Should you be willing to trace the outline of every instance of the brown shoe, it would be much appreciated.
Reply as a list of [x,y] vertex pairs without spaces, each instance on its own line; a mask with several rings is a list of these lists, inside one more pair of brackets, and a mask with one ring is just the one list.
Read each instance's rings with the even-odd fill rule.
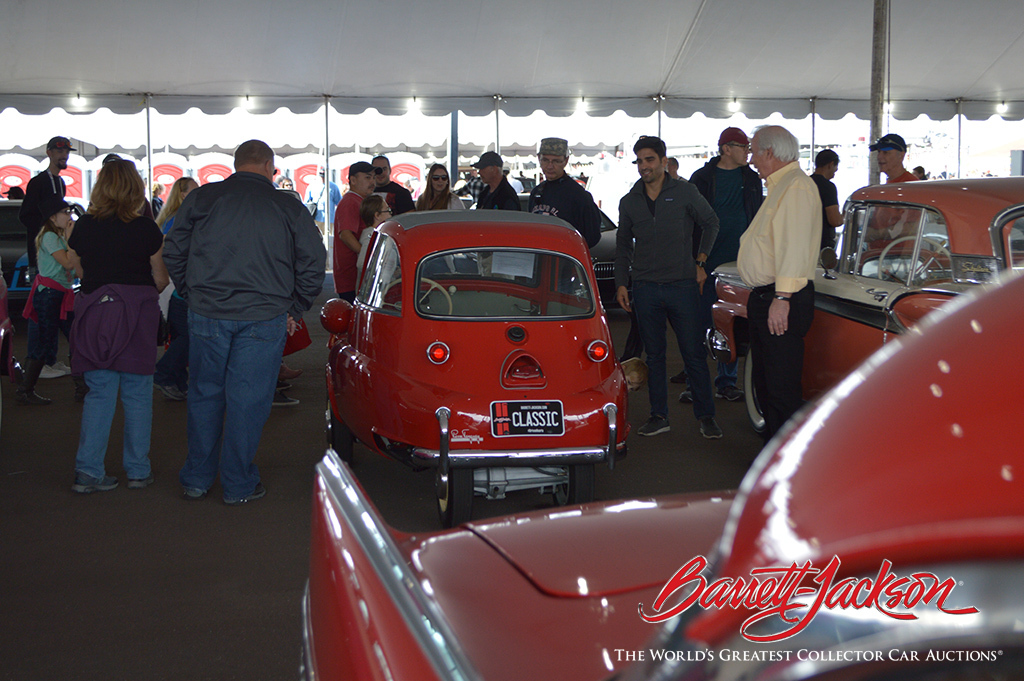
[[298,378],[304,371],[300,369],[292,369],[282,362],[279,372],[278,381],[289,381]]

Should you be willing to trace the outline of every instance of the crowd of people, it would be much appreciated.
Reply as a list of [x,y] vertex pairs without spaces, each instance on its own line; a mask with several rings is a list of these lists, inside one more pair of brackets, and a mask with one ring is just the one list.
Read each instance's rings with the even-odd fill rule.
[[[154,482],[149,462],[153,391],[187,403],[187,456],[179,475],[185,499],[205,499],[219,476],[226,504],[250,502],[266,494],[255,460],[261,432],[274,404],[298,404],[281,392],[299,374],[283,364],[284,346],[323,289],[327,255],[323,236],[332,237],[334,293],[353,303],[372,231],[391,217],[411,211],[465,210],[446,165],[433,163],[418,199],[393,179],[390,161],[382,155],[350,165],[346,193],[324,176],[300,198],[290,178],[278,173],[272,148],[257,139],[242,143],[234,153],[234,175],[202,187],[189,176],[176,180],[163,200],[164,187],[154,187],[152,204],[134,164],[111,154],[102,162],[86,214],[74,223],[61,172],[73,148],[67,138],[55,137],[47,144],[48,167],[29,181],[22,206],[32,285],[24,315],[29,319],[28,351],[16,397],[20,404],[44,406],[51,401],[35,391],[43,370],[74,376],[75,399],[84,402],[72,490],[83,494],[114,489],[119,481],[103,465],[118,394],[125,413],[123,463],[129,489],[143,488]],[[668,382],[687,384],[678,401],[691,404],[700,433],[709,440],[724,437],[715,417],[715,399],[741,400],[736,363],[718,363],[713,381],[702,343],[716,297],[716,267],[736,260],[742,280],[752,288],[748,309],[753,376],[771,437],[800,406],[803,339],[813,318],[814,272],[821,249],[833,245],[841,217],[833,178],[841,160],[831,148],[819,152],[810,177],[798,168],[799,141],[781,126],[761,126],[750,139],[740,128],[725,128],[718,140],[718,153],[685,181],[660,137],[642,136],[633,147],[639,179],[620,201],[614,273],[617,303],[632,316],[633,327],[625,358],[646,355],[651,414],[638,433],[650,437],[669,431]],[[566,173],[571,151],[566,139],[545,138],[537,149],[544,180],[530,191],[525,210],[565,219],[592,248],[600,239],[600,212],[591,194]],[[485,152],[464,187],[480,210],[521,211],[522,204],[497,152]],[[890,183],[919,179],[902,166],[908,146],[900,135],[887,134],[870,146]],[[674,331],[686,369],[670,379],[666,373],[667,325]],[[160,294],[169,331],[164,353],[157,359],[157,335],[162,326]],[[60,333],[71,341],[70,368],[57,361]]]

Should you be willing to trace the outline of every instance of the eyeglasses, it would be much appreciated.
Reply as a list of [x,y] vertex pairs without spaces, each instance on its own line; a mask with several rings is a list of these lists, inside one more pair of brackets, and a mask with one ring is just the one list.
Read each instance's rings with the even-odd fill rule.
[[376,165],[373,172],[375,175],[379,175],[384,174],[385,170],[383,167],[377,166]]
[[733,142],[729,142],[724,146],[729,146],[743,149],[749,152],[750,150],[750,144],[746,145],[738,143]]
[[390,208],[386,208],[379,211],[377,212],[380,214],[393,214],[393,212]]
[[74,211],[73,210],[72,208],[68,208],[60,211],[59,212],[69,215],[72,215]]
[[448,177],[445,175],[434,175],[430,177],[434,181],[448,181]]

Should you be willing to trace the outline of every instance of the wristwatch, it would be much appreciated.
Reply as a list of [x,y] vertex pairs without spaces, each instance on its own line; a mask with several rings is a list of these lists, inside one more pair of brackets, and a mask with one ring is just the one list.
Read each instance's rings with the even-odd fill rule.
[[787,301],[785,302],[790,302],[790,297],[784,296],[779,294],[775,294],[774,297],[776,300]]
[[699,267],[703,269],[706,267],[706,261],[695,261],[695,264]]

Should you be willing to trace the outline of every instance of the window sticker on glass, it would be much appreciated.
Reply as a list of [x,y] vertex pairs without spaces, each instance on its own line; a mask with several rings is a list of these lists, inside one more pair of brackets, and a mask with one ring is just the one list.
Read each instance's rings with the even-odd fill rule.
[[493,255],[491,270],[492,274],[529,278],[533,277],[535,264],[535,254],[522,252],[497,251]]

